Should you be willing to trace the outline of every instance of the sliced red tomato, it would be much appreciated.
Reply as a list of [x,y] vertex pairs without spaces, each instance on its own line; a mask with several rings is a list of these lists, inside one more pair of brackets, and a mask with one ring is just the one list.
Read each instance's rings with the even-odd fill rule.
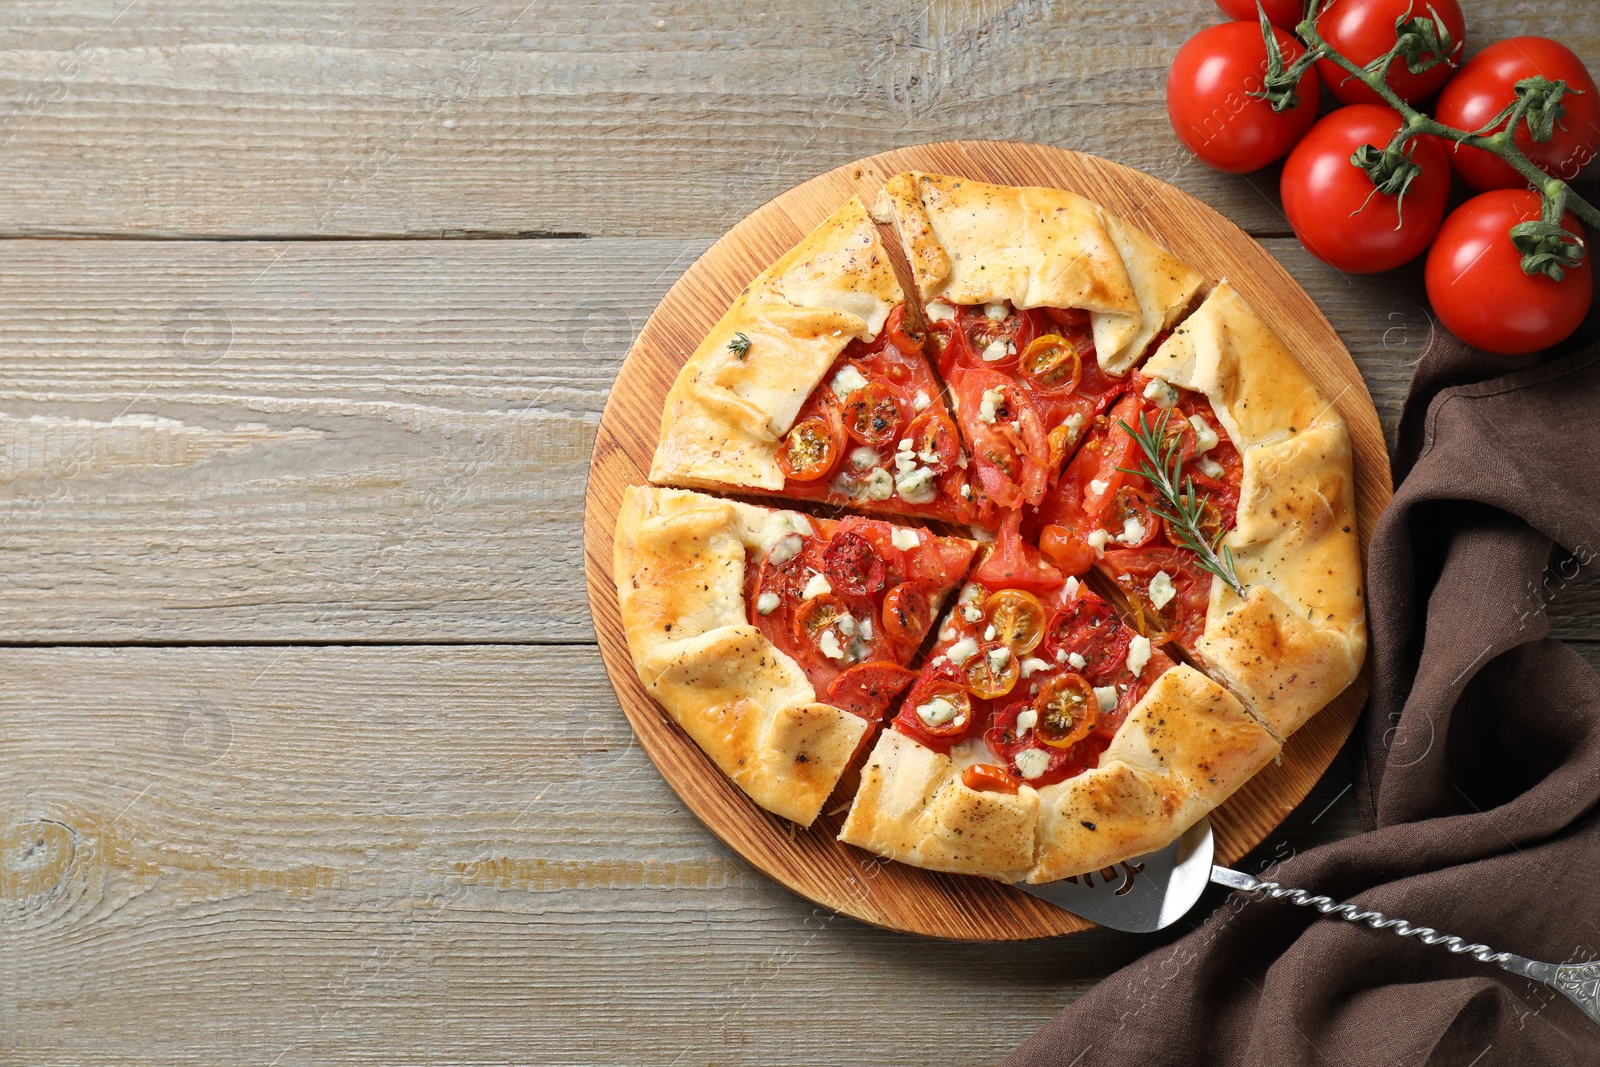
[[1096,556],[1092,547],[1075,531],[1067,527],[1051,524],[1043,527],[1040,536],[1040,550],[1045,559],[1054,564],[1066,574],[1080,576],[1086,573],[1094,563]]
[[800,482],[816,481],[824,478],[842,461],[846,442],[845,430],[836,409],[832,406],[802,419],[793,426],[783,439],[776,456],[778,466],[787,479]]
[[861,534],[853,531],[844,531],[835,535],[823,554],[824,572],[836,592],[857,596],[869,596],[884,588],[886,569],[884,561],[871,541]]
[[1141,547],[1154,541],[1162,529],[1162,521],[1155,516],[1151,509],[1153,502],[1150,494],[1144,490],[1131,485],[1124,485],[1113,494],[1104,519],[1106,528],[1112,533],[1116,541],[1131,548]]
[[942,474],[957,467],[960,460],[960,446],[956,428],[945,415],[928,410],[914,419],[906,433],[919,462],[937,474]]
[[885,633],[894,640],[910,646],[919,646],[933,624],[933,603],[929,587],[922,582],[910,581],[894,586],[885,597],[882,608],[882,620]]
[[[1209,607],[1212,576],[1198,567],[1189,551],[1177,548],[1149,548],[1140,550],[1113,550],[1105,553],[1104,566],[1128,593],[1135,612],[1135,622],[1146,622],[1140,628],[1144,633],[1176,640],[1182,647],[1191,648],[1204,631],[1205,619]],[[1152,596],[1151,583],[1159,573],[1165,573],[1172,588],[1171,597],[1158,607],[1154,600],[1167,598],[1165,589],[1160,596]]]
[[1001,370],[1015,365],[1021,352],[1032,340],[1031,317],[1025,312],[1020,312],[1008,307],[1006,316],[999,318],[989,315],[984,305],[958,307],[956,320],[973,366]]
[[845,404],[844,425],[849,436],[860,443],[879,449],[887,447],[898,441],[903,419],[901,404],[892,386],[880,381],[869,381],[867,385],[851,393]]
[[1053,748],[1068,749],[1089,735],[1099,717],[1098,699],[1090,682],[1080,673],[1068,673],[1052,679],[1042,688],[1033,705],[1037,718],[1035,733],[1036,739]]
[[1002,767],[985,764],[976,764],[966,768],[962,775],[963,783],[970,789],[977,791],[987,791],[1016,795],[1019,790],[1019,783]]
[[890,705],[916,678],[915,672],[884,660],[859,664],[844,671],[829,685],[827,692],[827,703],[872,721],[880,719]]
[[937,667],[927,668],[911,690],[894,721],[896,730],[938,751],[947,751],[950,744],[964,736],[972,724],[974,710],[965,675],[959,666],[947,662]]
[[826,655],[823,645],[826,636],[831,634],[835,644],[842,649],[849,640],[840,625],[841,620],[851,614],[848,605],[841,597],[830,593],[817,596],[803,601],[796,606],[793,612],[792,633],[801,650],[810,656],[823,656],[829,659],[839,658]]
[[[1046,649],[1052,653],[1064,653],[1070,666],[1092,681],[1103,683],[1114,676],[1122,669],[1133,633],[1119,621],[1108,604],[1097,596],[1080,591],[1079,595],[1052,618],[1046,633]],[[1082,658],[1082,666],[1078,664],[1074,656]]]
[[1020,534],[1021,512],[1013,512],[1007,516],[989,553],[974,574],[975,580],[992,589],[1010,588],[1038,592],[1056,588],[1065,583],[1065,575],[1054,565],[1043,558],[1037,549],[1023,542]]
[[971,542],[953,538],[936,538],[925,532],[920,535],[921,543],[907,554],[906,578],[925,583],[935,590],[948,588],[958,582],[969,569],[974,549]]
[[[1096,762],[1105,745],[1091,735],[1088,739],[1067,748],[1056,748],[1040,743],[1036,728],[1018,729],[1018,718],[1022,713],[1035,710],[1031,701],[1021,701],[1012,704],[994,714],[984,735],[986,747],[1002,762],[1007,773],[1035,788],[1039,788],[1071,778]],[[1028,749],[1042,751],[1049,759],[1044,773],[1025,780],[1016,764],[1017,755]]]
[[885,323],[884,332],[889,342],[898,350],[908,355],[922,356],[924,349],[925,335],[908,317],[906,304],[896,306],[890,313]]
[[1040,389],[1065,392],[1075,391],[1082,377],[1083,361],[1080,352],[1073,342],[1058,334],[1046,334],[1035,339],[1021,355],[1019,371],[1027,380]]

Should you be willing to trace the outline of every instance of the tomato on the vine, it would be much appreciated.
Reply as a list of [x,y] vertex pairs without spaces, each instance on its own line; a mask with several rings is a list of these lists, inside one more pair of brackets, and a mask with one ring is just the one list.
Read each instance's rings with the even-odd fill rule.
[[[1412,74],[1404,57],[1392,59],[1384,80],[1401,99],[1412,104],[1434,93],[1449,80],[1464,51],[1465,22],[1457,0],[1333,0],[1316,15],[1317,32],[1340,54],[1363,67],[1395,47],[1397,22],[1413,18],[1436,20],[1449,35],[1450,47],[1443,59],[1419,74]],[[1329,91],[1345,104],[1383,104],[1383,97],[1328,59],[1319,59],[1316,67]],[[1427,59],[1433,52],[1418,58]]]
[[[1443,325],[1467,344],[1498,354],[1523,354],[1553,345],[1569,336],[1582,322],[1592,302],[1591,248],[1578,266],[1566,268],[1564,280],[1557,282],[1543,274],[1527,275],[1521,268],[1521,254],[1514,246],[1508,230],[1515,224],[1540,218],[1542,201],[1533,190],[1495,190],[1470,199],[1445,220],[1426,262],[1425,281],[1429,300]],[[1565,228],[1582,239],[1583,229],[1570,211],[1562,217]]]
[[[1269,60],[1259,23],[1239,21],[1208,27],[1185,43],[1175,57],[1167,81],[1168,116],[1180,141],[1206,164],[1225,172],[1242,173],[1259,169],[1283,157],[1314,123],[1320,95],[1316,72],[1308,69],[1296,85],[1297,105],[1276,113],[1266,100],[1248,94],[1262,90]],[[1286,66],[1304,54],[1305,49],[1290,33],[1274,28]]]
[[1421,168],[1402,198],[1378,192],[1365,171],[1351,162],[1351,155],[1363,144],[1382,150],[1404,121],[1398,113],[1386,106],[1359,104],[1337,109],[1318,122],[1291,153],[1282,171],[1281,190],[1285,214],[1305,249],[1345,273],[1368,273],[1393,269],[1425,251],[1442,221],[1450,188],[1450,166],[1446,147],[1431,135],[1411,139],[1410,161]]
[[[1260,0],[1270,22],[1276,27],[1292,31],[1305,16],[1305,6],[1302,0]],[[1232,20],[1258,23],[1259,16],[1256,0],[1216,0],[1217,7]]]
[[[1548,38],[1528,36],[1495,42],[1463,66],[1442,91],[1435,110],[1438,121],[1465,130],[1477,131],[1515,100],[1517,81],[1540,74],[1551,81],[1565,81],[1570,89],[1559,101],[1565,112],[1548,141],[1534,142],[1525,123],[1514,133],[1516,144],[1538,168],[1554,176],[1570,182],[1600,149],[1600,90],[1580,59],[1570,49]],[[1500,158],[1481,149],[1459,146],[1449,154],[1453,168],[1466,184],[1477,191],[1527,186],[1527,180]]]

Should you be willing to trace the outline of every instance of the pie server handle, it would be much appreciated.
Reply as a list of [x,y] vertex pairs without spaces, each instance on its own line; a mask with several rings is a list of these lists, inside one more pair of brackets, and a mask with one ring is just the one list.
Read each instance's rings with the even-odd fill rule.
[[1481,943],[1466,943],[1456,936],[1442,934],[1429,927],[1414,926],[1403,919],[1387,917],[1379,912],[1254,877],[1225,867],[1213,865],[1210,881],[1246,892],[1259,892],[1276,899],[1287,899],[1296,905],[1313,907],[1325,915],[1334,915],[1351,922],[1364,923],[1375,929],[1387,929],[1401,936],[1415,937],[1427,945],[1440,945],[1457,954],[1469,954],[1481,962],[1497,964],[1504,969],[1547,984],[1569,998],[1592,1021],[1600,1025],[1600,960],[1559,965],[1532,960],[1509,952],[1498,952]]

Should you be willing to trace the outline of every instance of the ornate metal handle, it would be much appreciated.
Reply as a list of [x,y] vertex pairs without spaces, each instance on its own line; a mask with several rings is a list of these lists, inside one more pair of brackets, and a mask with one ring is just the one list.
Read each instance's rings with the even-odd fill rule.
[[1351,922],[1364,923],[1375,929],[1387,929],[1401,936],[1414,937],[1428,945],[1441,945],[1456,954],[1469,954],[1481,962],[1496,964],[1505,969],[1545,983],[1568,997],[1591,1020],[1600,1025],[1600,960],[1582,963],[1556,965],[1528,959],[1509,952],[1499,952],[1482,943],[1467,943],[1457,936],[1442,934],[1429,927],[1415,926],[1403,919],[1387,917],[1380,912],[1280,884],[1219,866],[1213,866],[1211,876],[1213,882],[1248,892],[1262,892],[1275,899],[1288,899],[1295,905],[1313,907],[1325,915],[1334,915]]

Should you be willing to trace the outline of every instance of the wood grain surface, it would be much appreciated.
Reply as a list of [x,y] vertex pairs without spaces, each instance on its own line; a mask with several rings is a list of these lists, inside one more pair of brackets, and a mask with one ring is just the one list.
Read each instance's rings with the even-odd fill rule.
[[[1212,281],[1227,277],[1296,355],[1347,423],[1355,456],[1356,506],[1362,548],[1392,491],[1382,429],[1354,362],[1316,305],[1263,249],[1218,213],[1157,179],[1104,159],[1034,144],[962,141],[896,150],[846,164],[802,184],[742,220],[689,267],[648,319],[620,371],[599,427],[586,499],[585,550],[590,602],[602,653],[619,699],[645,750],[683,800],[714,833],[765,873],[827,908],[891,929],[958,939],[1009,940],[1076,932],[1090,924],[1014,888],[984,879],[942,874],[884,860],[837,841],[844,800],[807,828],[797,827],[751,803],[648,696],[635,674],[617,606],[611,547],[624,487],[646,483],[667,391],[691,352],[750,280],[854,195],[871,204],[887,178],[904,170],[921,170],[1007,184],[1058,187],[1089,197],[1143,229]],[[1331,761],[1356,720],[1367,694],[1364,674],[1288,742],[1279,761],[1257,774],[1211,816],[1221,863],[1233,862],[1257,845],[1306,794]]]
[[[1136,10],[1104,0],[941,0],[919,5],[804,0],[762,10],[698,0],[527,3],[523,0],[9,0],[0,13],[0,642],[0,690],[0,1064],[641,1063],[794,1065],[996,1061],[1058,1010],[1164,939],[1102,932],[993,946],[898,935],[820,910],[772,881],[702,829],[630,738],[593,643],[578,555],[586,464],[609,384],[648,314],[678,275],[735,221],[812,174],[881,149],[957,136],[1041,141],[1104,155],[1161,176],[1244,226],[1311,295],[1345,340],[1391,436],[1411,367],[1435,336],[1416,267],[1376,277],[1344,277],[1301,251],[1278,210],[1277,175],[1220,176],[1186,159],[1165,125],[1164,70],[1184,38],[1221,18],[1208,0],[1156,0]],[[1555,33],[1600,70],[1600,15],[1589,0],[1470,0],[1468,52],[1513,33]],[[1350,749],[1244,865],[1250,870],[1359,829]],[[1587,573],[1522,592],[1530,613],[1600,664],[1600,585]],[[1115,987],[1127,1012],[1160,1010],[1149,989]]]

